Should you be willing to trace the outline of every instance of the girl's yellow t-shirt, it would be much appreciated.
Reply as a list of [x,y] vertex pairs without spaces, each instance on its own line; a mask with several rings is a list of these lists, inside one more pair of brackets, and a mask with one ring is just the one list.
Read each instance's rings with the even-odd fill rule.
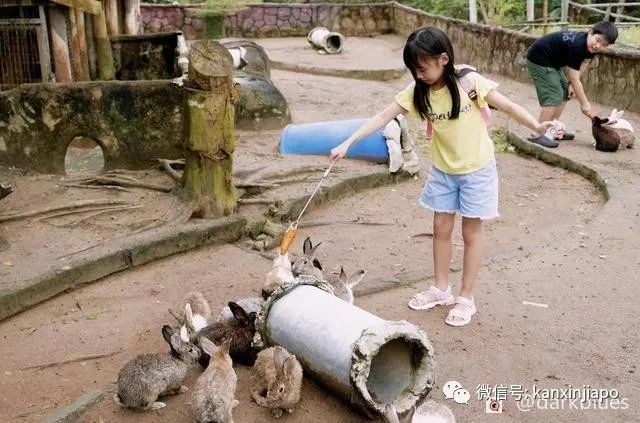
[[[449,174],[467,174],[483,168],[494,159],[494,149],[485,122],[482,117],[479,107],[483,107],[487,104],[485,98],[490,91],[499,85],[475,72],[467,75],[474,80],[478,100],[478,105],[473,102],[458,81],[458,88],[461,100],[460,113],[458,119],[449,119],[452,103],[450,92],[446,86],[436,91],[430,89],[429,96],[431,107],[429,118],[432,122],[433,129],[432,148],[431,146],[433,164],[437,169]],[[415,82],[412,83],[396,95],[395,101],[413,117],[421,118],[414,106],[413,101]]]

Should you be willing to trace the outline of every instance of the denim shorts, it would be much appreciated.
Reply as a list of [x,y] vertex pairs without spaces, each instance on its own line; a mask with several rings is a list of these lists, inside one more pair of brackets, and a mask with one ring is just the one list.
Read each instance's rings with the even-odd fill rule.
[[447,174],[433,167],[430,169],[427,182],[420,196],[419,201],[422,206],[437,212],[454,214],[459,213],[462,217],[473,218],[479,218],[483,220],[498,218],[498,177],[496,163],[492,160],[488,165],[476,171],[467,174],[459,175]]

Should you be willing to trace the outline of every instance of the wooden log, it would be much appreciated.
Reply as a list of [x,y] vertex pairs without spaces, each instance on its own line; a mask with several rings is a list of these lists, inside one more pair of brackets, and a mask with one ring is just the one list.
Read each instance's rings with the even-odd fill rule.
[[75,10],[78,44],[82,72],[80,80],[90,80],[90,78],[88,48],[86,33],[85,15],[83,11],[77,9]]
[[69,43],[70,57],[73,79],[75,81],[84,80],[83,73],[79,41],[75,9],[68,9],[69,37]]
[[95,40],[97,60],[98,74],[99,79],[104,80],[111,80],[115,79],[115,69],[110,40],[107,31],[107,27],[104,9],[101,13],[92,15],[92,20]]
[[95,80],[98,79],[97,60],[97,56],[95,40],[94,36],[93,23],[91,16],[87,16],[85,20],[85,35],[87,46],[87,51],[89,70],[89,75],[91,80]]
[[105,11],[106,15],[107,28],[109,36],[114,36],[120,34],[119,21],[118,4],[117,0],[104,0]]
[[65,8],[61,7],[50,7],[48,11],[51,31],[51,40],[52,50],[55,67],[55,76],[57,82],[72,82],[72,75],[69,48],[68,49],[67,29],[65,13]]
[[125,0],[124,3],[125,14],[124,23],[124,33],[128,35],[137,35],[139,32],[139,24],[141,19],[140,4],[140,0]]
[[237,209],[237,202],[233,184],[232,169],[232,159],[235,146],[234,121],[234,105],[235,94],[232,77],[233,69],[232,58],[225,47],[211,39],[194,43],[191,51],[189,69],[189,81],[184,85],[189,86],[186,97],[187,125],[185,139],[185,150],[186,160],[182,180],[183,185],[194,205],[194,217],[211,218],[232,213]]

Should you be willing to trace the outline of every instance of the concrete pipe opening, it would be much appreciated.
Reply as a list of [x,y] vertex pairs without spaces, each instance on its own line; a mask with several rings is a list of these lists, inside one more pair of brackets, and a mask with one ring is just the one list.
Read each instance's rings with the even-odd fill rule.
[[375,418],[383,414],[386,403],[393,403],[398,413],[404,413],[420,402],[431,390],[434,380],[434,352],[426,334],[421,329],[406,321],[386,321],[366,311],[335,297],[331,286],[313,278],[301,277],[296,281],[282,286],[267,299],[256,320],[256,346],[281,345],[295,355],[303,366],[305,373],[370,417]]
[[330,54],[336,54],[341,52],[343,48],[344,36],[337,32],[332,32],[324,27],[316,27],[310,31],[307,37],[308,41],[314,48],[322,50]]

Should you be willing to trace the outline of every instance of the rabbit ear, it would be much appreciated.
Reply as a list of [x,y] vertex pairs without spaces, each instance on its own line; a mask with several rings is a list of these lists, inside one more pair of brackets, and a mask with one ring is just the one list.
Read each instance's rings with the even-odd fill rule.
[[179,333],[174,333],[171,337],[169,342],[172,350],[175,352],[179,351],[180,347],[182,346],[182,342],[181,337]]
[[231,340],[231,338],[228,338],[224,340],[224,341],[220,346],[218,349],[218,352],[224,355],[228,355],[230,350]]
[[347,276],[342,266],[340,268],[339,281],[343,283],[346,283],[347,281]]
[[212,341],[205,337],[200,337],[199,339],[200,345],[203,351],[210,356],[214,356],[213,355],[217,348],[215,344]]
[[296,364],[296,358],[294,355],[290,355],[285,361],[282,370],[285,377],[288,378],[292,375],[295,370]]
[[389,423],[399,423],[399,420],[394,406],[390,403],[389,403],[385,405],[385,410],[384,414],[388,422]]
[[248,317],[248,316],[245,310],[235,302],[229,302],[228,305],[234,317],[238,322],[243,323],[247,321]]
[[192,309],[190,303],[186,303],[185,308],[185,315],[186,321],[192,328],[194,319]]
[[189,332],[185,324],[180,327],[180,333],[179,331],[180,339],[185,342],[189,342]]
[[175,333],[175,329],[168,325],[163,325],[162,330],[163,337],[168,344],[170,344],[172,335]]
[[283,348],[278,346],[279,347],[275,347],[274,352],[274,363],[275,367],[278,372],[283,368],[285,362],[288,357],[288,355],[287,351]]
[[346,285],[350,287],[351,288],[355,286],[361,282],[365,274],[365,270],[361,270],[351,275],[346,282]]
[[306,256],[307,255],[311,254],[312,248],[312,243],[309,237],[308,237],[304,240],[303,245],[303,252]]
[[313,259],[313,261],[312,263],[314,267],[322,271],[323,269],[321,264],[318,259]]

